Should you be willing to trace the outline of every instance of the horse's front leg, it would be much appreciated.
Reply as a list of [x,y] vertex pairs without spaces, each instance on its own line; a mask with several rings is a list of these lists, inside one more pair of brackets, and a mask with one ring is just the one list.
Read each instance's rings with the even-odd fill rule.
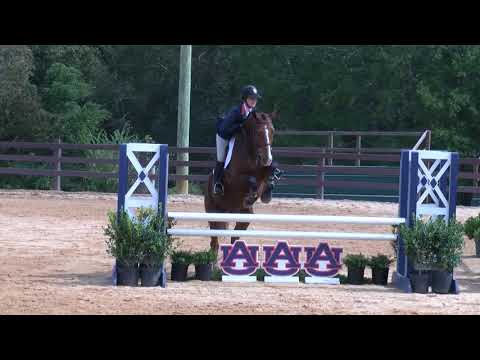
[[260,183],[259,190],[259,194],[261,198],[262,203],[267,204],[271,202],[274,188],[280,180],[283,173],[281,170],[279,170],[275,162],[272,166],[265,168],[264,171],[261,175],[261,179],[256,181]]
[[[212,230],[227,230],[228,228],[228,223],[224,222],[209,222],[210,228]],[[218,237],[212,235],[210,244],[211,250],[218,255],[219,245]]]
[[251,176],[247,178],[248,188],[248,192],[244,200],[244,204],[243,204],[245,208],[251,208],[256,201],[257,201],[259,197],[257,180],[255,176]]
[[[249,222],[237,222],[235,227],[234,230],[247,230],[250,224]],[[245,210],[240,212],[242,214],[253,214],[253,208],[249,208]],[[231,244],[235,244],[233,243],[241,238],[240,237],[232,237],[231,240]]]

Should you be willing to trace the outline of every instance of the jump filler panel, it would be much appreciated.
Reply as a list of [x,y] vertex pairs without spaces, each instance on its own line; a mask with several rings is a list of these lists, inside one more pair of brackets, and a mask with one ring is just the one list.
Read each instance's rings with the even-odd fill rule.
[[[299,283],[298,273],[303,269],[308,276],[304,279],[307,284],[331,284],[336,285],[340,284],[339,279],[335,277],[341,268],[341,255],[343,250],[339,248],[332,248],[326,243],[319,243],[318,247],[306,246],[292,246],[286,241],[279,241],[274,245],[248,245],[243,241],[239,240],[232,245],[221,245],[223,259],[220,266],[225,274],[221,280],[227,282],[256,282],[255,273],[261,268],[266,272],[265,283]],[[263,254],[264,260],[261,264],[258,260],[260,249]],[[300,260],[303,253],[305,261]]]

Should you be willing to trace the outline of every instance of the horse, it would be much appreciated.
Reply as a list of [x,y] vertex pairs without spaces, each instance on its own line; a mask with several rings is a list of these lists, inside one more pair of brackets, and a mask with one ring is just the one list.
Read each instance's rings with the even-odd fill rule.
[[[213,173],[209,174],[207,186],[204,192],[204,204],[206,213],[226,213],[253,214],[253,206],[259,198],[265,204],[271,203],[272,191],[275,184],[273,170],[275,169],[273,161],[272,150],[273,139],[275,130],[272,122],[277,117],[277,113],[262,113],[252,112],[244,123],[241,129],[235,136],[234,148],[230,162],[224,172],[223,178],[224,190],[223,196],[213,195]],[[211,230],[228,230],[228,222],[208,222]],[[210,249],[217,254],[219,248],[218,237],[211,237]],[[246,230],[251,223],[237,222],[234,230]],[[240,238],[232,236],[231,240],[232,244]]]

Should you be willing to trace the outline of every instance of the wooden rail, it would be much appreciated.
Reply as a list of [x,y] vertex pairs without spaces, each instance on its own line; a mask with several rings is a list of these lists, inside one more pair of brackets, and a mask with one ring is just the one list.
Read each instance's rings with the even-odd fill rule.
[[[361,153],[352,148],[340,148],[336,149],[307,147],[299,148],[278,147],[273,149],[274,156],[286,173],[279,185],[304,186],[315,189],[318,197],[325,198],[326,189],[351,189],[353,194],[357,190],[373,190],[398,191],[398,184],[400,153],[400,149],[389,149],[389,152],[381,152],[388,149],[371,149],[362,148]],[[85,144],[0,142],[0,175],[9,175],[53,177],[52,189],[61,190],[61,177],[102,178],[118,179],[117,165],[118,161],[118,145],[106,144],[95,145]],[[208,180],[208,176],[215,164],[215,147],[200,147],[182,148],[170,147],[171,163],[170,181],[186,180],[203,184]],[[460,160],[461,170],[458,177],[460,183],[457,193],[470,194],[480,194],[480,158],[464,158]],[[85,150],[104,150],[113,152],[111,158],[81,156],[74,152]],[[177,175],[174,171],[177,166],[187,166],[195,170],[191,175]],[[108,171],[95,170],[94,166],[87,170],[81,169],[86,165],[108,165]],[[330,177],[343,175],[348,176],[359,176],[361,180],[337,180]],[[40,168],[19,168],[14,165],[26,163],[44,165]],[[176,160],[176,154],[189,152],[191,161]],[[391,183],[381,182],[371,178],[387,178],[395,180]],[[427,141],[429,135],[424,133],[421,140]],[[63,169],[62,166],[67,164],[73,169]],[[356,166],[361,161],[364,166]],[[368,161],[370,166],[365,166]],[[329,164],[335,161],[335,165]]]

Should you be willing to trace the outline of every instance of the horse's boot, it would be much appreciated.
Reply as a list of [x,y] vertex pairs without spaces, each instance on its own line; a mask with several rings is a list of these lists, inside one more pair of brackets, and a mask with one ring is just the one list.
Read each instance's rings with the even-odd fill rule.
[[223,174],[224,170],[224,165],[226,165],[222,162],[218,162],[217,160],[216,166],[214,170],[214,187],[213,191],[214,195],[218,195],[223,196],[224,192],[224,187],[222,181]]

